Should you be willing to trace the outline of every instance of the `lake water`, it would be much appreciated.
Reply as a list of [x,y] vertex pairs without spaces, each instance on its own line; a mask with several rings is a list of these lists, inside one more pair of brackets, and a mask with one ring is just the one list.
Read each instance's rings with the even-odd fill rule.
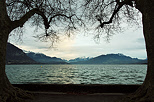
[[51,84],[142,84],[145,78],[146,73],[147,65],[6,65],[6,72],[9,79],[12,84],[25,84],[32,83]]

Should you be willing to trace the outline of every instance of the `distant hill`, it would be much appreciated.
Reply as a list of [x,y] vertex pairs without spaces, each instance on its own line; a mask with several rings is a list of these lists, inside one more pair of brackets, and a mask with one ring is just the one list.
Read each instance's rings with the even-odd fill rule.
[[41,53],[27,52],[26,51],[26,55],[31,58],[37,62],[47,64],[69,64],[60,58],[54,57],[50,57],[45,55]]
[[6,64],[36,64],[37,62],[27,56],[22,50],[10,43],[7,43],[7,47],[6,58]]
[[80,61],[86,61],[92,59],[89,57],[77,57],[79,58],[71,59],[67,62],[69,63],[80,62],[78,61],[82,62]]
[[48,64],[69,64],[67,63],[74,64],[147,64],[147,59],[143,60],[136,58],[132,58],[128,56],[121,54],[112,54],[102,55],[92,58],[86,57],[88,58],[84,57],[83,57],[72,59],[66,62],[67,61],[60,58],[54,57],[50,57],[45,55],[41,53],[37,53],[24,51],[26,52],[25,54],[22,50],[15,46],[9,43],[7,45],[6,63],[7,64],[37,64],[41,63]]
[[147,60],[141,60],[137,58],[132,58],[128,56],[126,56],[122,54],[109,54],[105,55],[101,55],[93,58],[86,61],[71,62],[73,63],[71,64],[143,64],[147,63]]

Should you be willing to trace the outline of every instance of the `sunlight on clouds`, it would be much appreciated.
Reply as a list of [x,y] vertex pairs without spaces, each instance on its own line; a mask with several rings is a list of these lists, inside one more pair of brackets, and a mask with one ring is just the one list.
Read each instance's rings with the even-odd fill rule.
[[56,56],[56,57],[68,59],[73,57],[74,59],[77,55],[73,52],[73,46],[75,42],[75,39],[67,38],[69,37],[62,36],[60,42],[56,43],[55,46],[56,48],[51,49],[51,53],[48,53],[48,55],[52,56]]

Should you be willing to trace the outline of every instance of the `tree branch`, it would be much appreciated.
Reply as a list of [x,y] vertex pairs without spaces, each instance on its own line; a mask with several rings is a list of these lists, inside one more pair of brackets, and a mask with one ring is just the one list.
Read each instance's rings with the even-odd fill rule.
[[119,1],[121,0],[116,0],[117,3],[115,7],[114,11],[109,20],[110,21],[104,22],[102,24],[101,19],[100,20],[99,18],[100,24],[101,22],[100,27],[103,28],[105,24],[109,24],[113,22],[112,21],[114,17],[118,12],[120,9],[120,7],[121,9],[123,5],[128,5],[132,6],[132,1],[134,0],[125,0],[121,2]]
[[12,23],[13,27],[13,29],[14,29],[18,27],[22,27],[27,20],[28,22],[29,17],[30,18],[35,14],[36,14],[40,15],[43,19],[46,30],[47,29],[50,27],[48,21],[47,17],[43,14],[45,13],[41,11],[37,8],[35,8],[33,9],[28,12],[18,20],[13,21],[13,25]]
[[13,30],[14,29],[18,27],[22,27],[27,20],[36,13],[37,9],[35,8],[33,9],[28,12],[18,20],[13,21],[13,25],[12,23],[13,26]]
[[56,14],[50,18],[49,23],[53,20],[52,19],[58,16],[62,16],[67,18],[70,19],[76,14],[69,16],[68,16],[64,14]]

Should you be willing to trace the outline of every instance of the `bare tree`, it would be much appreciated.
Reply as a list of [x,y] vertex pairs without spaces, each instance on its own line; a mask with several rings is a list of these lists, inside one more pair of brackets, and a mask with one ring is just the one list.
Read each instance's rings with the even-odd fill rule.
[[[154,10],[154,0],[84,0],[85,4],[84,6],[83,4],[85,16],[88,20],[90,20],[94,22],[99,22],[99,26],[97,28],[102,30],[99,31],[105,32],[107,35],[108,36],[112,35],[114,32],[119,31],[123,29],[120,24],[125,20],[126,21],[130,24],[131,23],[135,24],[133,23],[139,24],[138,20],[139,18],[139,13],[143,14],[142,15],[142,19],[144,36],[146,44],[146,48],[147,52],[148,60],[147,74],[144,82],[140,88],[135,92],[123,99],[122,102],[154,102],[154,56]],[[102,33],[98,33],[95,38],[99,38]]]
[[53,42],[57,40],[58,36],[56,32],[57,29],[53,29],[54,26],[60,26],[60,27],[65,29],[68,31],[74,30],[78,24],[82,26],[82,21],[78,17],[76,14],[77,5],[75,0],[0,0],[0,46],[0,74],[0,102],[18,102],[25,98],[31,97],[31,94],[20,89],[13,87],[9,81],[6,75],[5,70],[5,64],[6,48],[7,42],[9,35],[13,30],[17,29],[21,29],[27,21],[31,22],[31,24],[39,28],[40,28],[44,29],[45,33],[41,35],[39,35],[35,36],[41,40],[46,40],[44,41],[50,40]]

